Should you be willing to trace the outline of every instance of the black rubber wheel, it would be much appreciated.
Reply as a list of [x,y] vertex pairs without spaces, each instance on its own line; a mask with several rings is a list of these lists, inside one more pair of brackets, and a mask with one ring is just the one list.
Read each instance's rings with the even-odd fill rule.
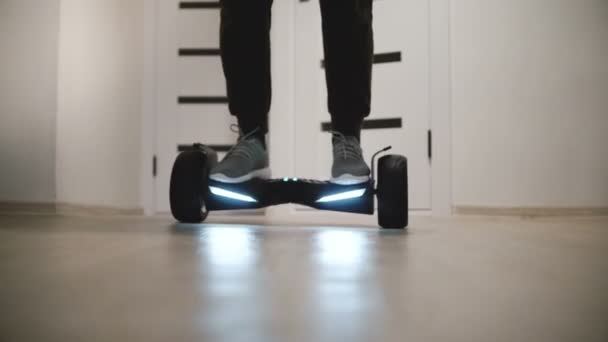
[[201,223],[206,219],[208,212],[205,207],[204,201],[207,188],[207,183],[210,166],[207,156],[204,152],[195,147],[193,150],[182,152],[177,158],[174,164],[171,176],[170,185],[170,204],[172,213],[175,219],[183,223]]
[[378,210],[378,223],[382,228],[393,229],[403,229],[407,227],[409,218],[408,209],[408,183],[407,160],[404,156],[396,155],[386,155],[379,159],[378,164],[378,183],[377,188]]

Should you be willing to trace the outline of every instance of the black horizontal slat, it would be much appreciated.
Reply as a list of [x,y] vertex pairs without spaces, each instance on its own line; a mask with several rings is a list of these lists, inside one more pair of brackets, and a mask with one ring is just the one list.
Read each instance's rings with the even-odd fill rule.
[[[400,62],[402,61],[402,53],[400,52],[389,52],[385,53],[382,53],[374,54],[373,59],[373,63],[376,64]],[[321,60],[321,67],[325,69],[325,60]]]
[[179,104],[228,104],[228,98],[224,96],[181,96],[177,99]]
[[178,52],[179,57],[180,56],[220,56],[221,52],[219,48],[181,48]]
[[[362,129],[366,130],[371,129],[381,129],[398,128],[402,128],[402,118],[388,118],[386,119],[375,119],[365,120],[363,123]],[[332,127],[331,122],[322,122],[321,127],[322,131],[327,132],[331,131]]]
[[[228,152],[232,147],[232,145],[221,145],[218,144],[214,145],[205,145],[213,149],[214,151],[219,152]],[[190,151],[194,150],[194,146],[192,145],[178,145],[178,152],[183,152]]]
[[196,2],[180,2],[179,7],[181,9],[217,9],[221,7],[220,2],[215,2],[217,1],[211,2],[200,1]]
[[398,62],[402,61],[401,52],[390,52],[386,53],[374,54],[374,62],[375,64],[386,63]]

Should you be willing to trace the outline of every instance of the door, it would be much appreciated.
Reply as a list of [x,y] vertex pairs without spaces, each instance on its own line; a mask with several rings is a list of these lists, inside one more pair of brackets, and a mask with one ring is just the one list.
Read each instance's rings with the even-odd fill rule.
[[[373,73],[372,98],[372,113],[365,123],[362,135],[362,143],[366,159],[370,160],[373,153],[388,145],[394,146],[390,153],[403,154],[409,159],[410,208],[414,210],[429,210],[431,205],[430,196],[431,174],[430,161],[429,48],[429,5],[427,0],[376,0],[374,5],[375,57]],[[296,38],[296,100],[295,109],[296,171],[299,176],[326,180],[330,176],[331,156],[331,134],[327,132],[329,121],[326,102],[325,74],[322,66],[323,52],[319,1],[300,1],[296,9]]]
[[220,159],[236,140],[237,135],[230,130],[230,125],[236,121],[228,112],[225,84],[219,51],[219,6],[217,1],[194,1],[160,0],[157,3],[157,88],[156,92],[157,110],[157,170],[155,191],[157,212],[169,212],[169,184],[172,165],[179,152],[185,149],[194,142],[201,142],[212,146],[218,151]]
[[[156,149],[157,167],[155,190],[157,212],[169,212],[168,192],[171,167],[178,152],[194,142],[202,142],[220,150],[220,159],[237,138],[229,126],[237,120],[229,115],[224,80],[219,52],[219,5],[217,1],[197,1],[157,0],[157,85],[156,89],[157,129]],[[374,152],[388,145],[393,145],[393,153],[406,155],[409,161],[411,210],[430,210],[429,81],[429,8],[427,0],[378,0],[374,2],[375,58],[373,84],[372,113],[366,122],[362,137],[365,156],[368,161]],[[327,110],[319,2],[314,1],[299,1],[295,9],[295,104],[294,123],[295,150],[293,155],[297,176],[327,180],[331,164],[331,136],[325,129],[329,120]]]

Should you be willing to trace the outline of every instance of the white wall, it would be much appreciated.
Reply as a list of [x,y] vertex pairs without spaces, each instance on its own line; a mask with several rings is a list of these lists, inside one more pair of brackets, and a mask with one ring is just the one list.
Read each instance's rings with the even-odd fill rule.
[[140,208],[139,188],[141,157],[141,119],[143,65],[143,0],[61,0],[59,84],[57,130],[57,201],[63,203],[128,208]]
[[55,124],[56,110],[57,52],[59,5],[59,0],[1,0],[0,6],[0,201],[41,202],[53,202],[55,198]]
[[608,0],[452,0],[452,42],[453,200],[456,206],[608,207]]

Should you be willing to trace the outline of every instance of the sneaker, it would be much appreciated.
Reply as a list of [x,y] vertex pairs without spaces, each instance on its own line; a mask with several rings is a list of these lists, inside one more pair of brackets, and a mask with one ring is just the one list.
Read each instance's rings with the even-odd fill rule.
[[239,183],[248,181],[255,178],[262,179],[268,179],[271,175],[268,154],[261,141],[255,135],[255,131],[239,138],[236,145],[230,150],[220,163],[217,164],[210,172],[210,179],[221,182],[228,183]]
[[337,132],[333,132],[333,161],[331,182],[336,184],[345,185],[361,184],[369,181],[370,177],[370,170],[363,158],[362,151],[359,140],[353,136],[346,136]]

